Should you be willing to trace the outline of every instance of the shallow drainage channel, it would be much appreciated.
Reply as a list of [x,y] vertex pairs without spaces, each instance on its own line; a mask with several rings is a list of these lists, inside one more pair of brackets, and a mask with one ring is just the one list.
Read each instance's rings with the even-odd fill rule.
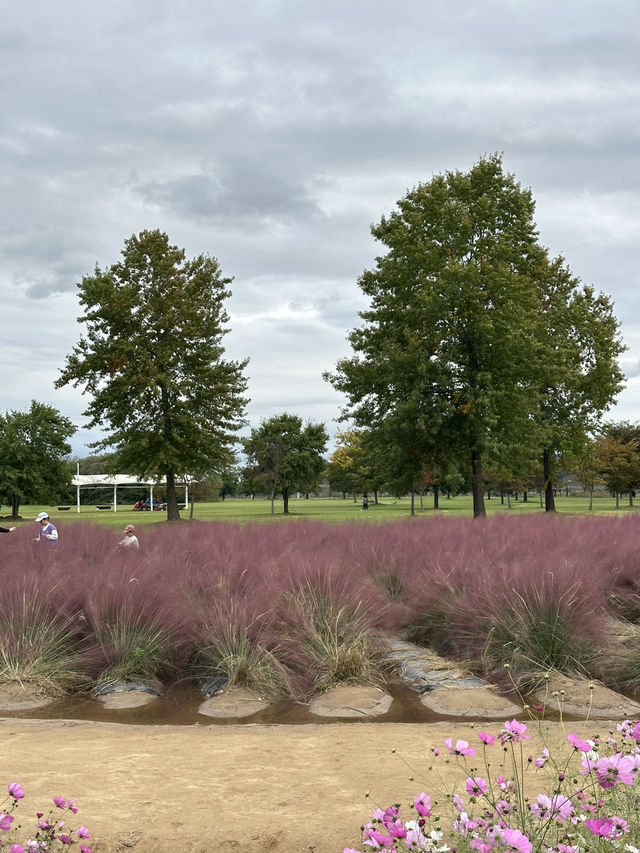
[[[17,718],[82,720],[128,724],[167,725],[223,725],[323,724],[339,722],[426,723],[453,721],[479,722],[503,720],[525,714],[522,703],[500,695],[490,684],[457,669],[453,663],[442,658],[430,650],[392,637],[383,639],[383,659],[395,676],[385,685],[386,691],[376,688],[338,687],[315,699],[309,705],[284,701],[265,707],[256,695],[238,697],[225,687],[225,679],[217,679],[215,684],[199,685],[192,682],[173,683],[161,697],[142,685],[128,684],[116,689],[115,704],[89,696],[75,696],[38,708],[23,708],[0,705],[0,716]],[[609,720],[640,717],[640,704],[605,687],[556,675],[556,684],[548,684],[547,697],[554,691],[568,695],[563,714],[564,719],[585,719],[588,704],[590,717]],[[549,705],[544,713],[547,720],[559,717]],[[548,701],[533,695],[531,704]],[[106,689],[104,694],[114,694],[113,689]],[[213,697],[207,700],[202,691]],[[117,696],[126,698],[122,704]]]

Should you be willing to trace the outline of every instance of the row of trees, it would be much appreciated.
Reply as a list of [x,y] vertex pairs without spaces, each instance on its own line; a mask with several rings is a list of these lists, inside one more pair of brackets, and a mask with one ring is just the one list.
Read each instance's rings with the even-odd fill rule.
[[[542,467],[547,509],[552,510],[554,467],[560,457],[580,455],[623,383],[617,359],[623,349],[610,300],[573,276],[562,258],[551,258],[538,241],[532,195],[503,170],[500,156],[483,157],[468,173],[448,172],[412,189],[371,231],[386,250],[358,281],[371,306],[360,314],[364,324],[348,334],[354,352],[325,377],[350,401],[342,415],[361,431],[373,485],[382,477],[397,492],[417,492],[427,484],[471,482],[475,516],[483,516],[486,472],[507,482],[538,465]],[[78,286],[84,334],[68,356],[56,386],[80,386],[89,396],[88,427],[104,429],[105,438],[93,445],[98,451],[112,451],[122,468],[144,477],[165,477],[168,519],[179,518],[175,480],[182,474],[201,479],[230,466],[238,432],[245,424],[246,361],[227,360],[222,342],[229,322],[225,307],[231,279],[223,276],[217,260],[205,254],[189,259],[162,231],[144,231],[126,240],[120,261],[83,278]],[[248,461],[246,477],[271,496],[280,491],[286,504],[291,489],[306,491],[317,477],[327,439],[325,428],[285,413],[262,423],[243,444]],[[298,442],[294,465],[282,447]],[[14,481],[13,494],[28,495],[27,486]],[[64,443],[72,427],[67,422],[60,437]],[[24,469],[24,482],[37,476]]]

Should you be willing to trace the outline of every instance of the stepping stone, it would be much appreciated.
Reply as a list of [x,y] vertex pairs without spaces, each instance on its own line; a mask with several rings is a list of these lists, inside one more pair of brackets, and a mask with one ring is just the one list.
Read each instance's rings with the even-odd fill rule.
[[480,717],[491,719],[509,719],[521,713],[523,707],[499,695],[489,686],[469,688],[442,688],[423,693],[420,698],[421,704],[438,714],[473,719]]
[[379,688],[375,687],[343,685],[332,688],[325,693],[313,699],[309,706],[310,712],[318,716],[333,717],[358,717],[377,716],[387,713],[393,701],[391,696]]
[[389,662],[402,682],[421,695],[421,703],[434,712],[442,715],[472,719],[479,717],[493,719],[512,717],[521,713],[523,706],[497,694],[491,685],[448,660],[441,657],[431,650],[393,637],[382,637],[382,642],[386,648],[382,656],[383,661]]
[[11,682],[0,684],[0,710],[12,711],[29,710],[34,710],[48,705],[56,700],[49,698],[26,686]]
[[119,681],[106,684],[98,688],[93,697],[107,709],[126,709],[144,706],[154,701],[162,695],[157,688],[150,684],[134,681]]
[[198,708],[198,713],[204,715],[217,718],[242,718],[250,716],[269,707],[269,702],[259,697],[249,689],[241,687],[231,687],[204,701]]
[[550,710],[577,717],[603,720],[632,719],[640,719],[640,704],[608,688],[599,682],[573,678],[559,674],[554,674],[547,680],[547,686],[534,692],[531,696],[532,701]]

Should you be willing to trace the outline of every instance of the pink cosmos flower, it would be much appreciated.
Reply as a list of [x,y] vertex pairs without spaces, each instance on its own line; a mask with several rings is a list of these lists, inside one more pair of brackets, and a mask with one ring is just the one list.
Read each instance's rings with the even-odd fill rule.
[[591,745],[584,741],[579,738],[576,734],[572,733],[567,736],[567,741],[577,750],[587,753],[591,751]]
[[74,839],[70,836],[66,834],[61,833],[57,836],[61,843],[67,845],[71,845],[74,843]]
[[514,805],[506,800],[499,800],[496,804],[496,812],[500,815],[508,815],[514,811]]
[[0,813],[0,830],[5,832],[9,831],[10,827],[14,820],[14,817],[10,815],[5,815],[4,813]]
[[632,736],[633,736],[633,738],[636,742],[640,742],[640,721],[638,721],[634,723]]
[[541,757],[535,759],[534,763],[537,769],[542,768],[546,763],[550,755],[550,753],[547,747],[542,748],[542,753]]
[[75,801],[71,799],[70,799],[67,804],[67,808],[73,812],[71,813],[77,814],[78,810],[76,806],[74,805]]
[[558,844],[556,849],[561,853],[577,853],[577,849],[571,846],[562,844]]
[[481,853],[491,853],[492,849],[493,849],[491,844],[484,842],[480,839],[474,838],[470,844],[471,848],[475,849]]
[[[81,853],[92,853],[92,851],[90,848],[83,844],[82,845],[81,843],[80,848]],[[360,851],[355,851],[352,853],[360,853]]]
[[422,792],[413,799],[415,810],[416,808],[417,813],[424,817],[430,816],[432,808],[430,798],[426,793]]
[[461,796],[456,793],[452,797],[452,802],[454,806],[459,813],[464,810],[464,802]]
[[24,798],[24,792],[22,788],[19,783],[13,782],[8,785],[8,791],[11,796],[16,800]]
[[88,829],[86,827],[82,826],[76,830],[76,834],[81,838],[85,838],[86,839],[90,838],[90,834]]
[[600,758],[596,761],[595,768],[599,784],[604,789],[612,788],[618,781],[628,785],[632,785],[634,781],[635,767],[633,760],[627,756],[618,753],[612,756],[607,756]]
[[63,809],[66,807],[66,800],[61,797],[53,797],[53,802],[58,808]]
[[508,846],[519,853],[531,853],[533,846],[531,842],[520,830],[508,828],[504,830],[503,837]]
[[491,745],[495,742],[496,738],[495,736],[483,731],[478,734],[478,736],[483,743],[487,745]]
[[457,755],[474,756],[476,752],[475,748],[469,746],[469,744],[466,740],[458,739],[454,748],[451,736],[444,740],[445,745],[451,755]]
[[393,843],[393,838],[391,835],[387,835],[371,827],[365,827],[364,834],[367,840],[364,841],[363,844],[375,847],[390,847]]
[[352,848],[344,848],[343,853],[361,853],[361,851],[358,851]]
[[496,781],[499,789],[505,793],[512,793],[515,789],[515,783],[511,780],[506,780],[503,776],[499,776]]
[[467,792],[470,796],[486,795],[488,788],[487,782],[481,777],[468,777],[464,786]]
[[599,819],[586,819],[585,824],[594,835],[615,840],[621,838],[624,833],[628,831],[628,826],[627,822],[617,817],[613,816],[609,818]]
[[10,848],[10,853],[25,853],[25,849],[22,845],[18,844],[12,844]]
[[514,719],[511,721],[506,721],[504,725],[504,729],[500,731],[498,736],[503,747],[508,742],[516,743],[526,739],[530,739],[531,735],[526,733],[527,731],[527,726]]
[[573,812],[573,806],[570,800],[566,796],[559,794],[550,797],[541,793],[536,798],[537,802],[530,805],[531,812],[539,819],[551,819],[561,821],[568,819]]

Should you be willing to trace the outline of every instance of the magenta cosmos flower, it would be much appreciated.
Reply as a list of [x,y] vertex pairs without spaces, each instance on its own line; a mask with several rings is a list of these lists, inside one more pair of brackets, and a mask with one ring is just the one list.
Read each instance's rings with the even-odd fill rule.
[[413,799],[415,809],[417,813],[424,817],[430,816],[432,807],[430,797],[423,792],[421,792],[418,796]]
[[624,833],[628,831],[628,826],[627,822],[615,816],[609,818],[585,820],[585,824],[594,835],[614,840],[621,838]]
[[471,796],[483,795],[487,793],[488,787],[487,782],[481,777],[470,777],[466,779],[465,788],[467,793]]
[[458,739],[454,748],[451,736],[444,740],[445,745],[451,755],[475,756],[476,752],[475,748],[469,746],[469,744],[466,740]]
[[504,725],[504,729],[500,731],[498,736],[503,747],[508,742],[516,743],[531,737],[527,732],[527,726],[514,719],[511,721],[506,721]]
[[8,791],[11,796],[16,800],[24,798],[24,792],[22,788],[19,783],[13,782],[8,785]]
[[10,815],[5,815],[4,813],[0,813],[0,830],[5,832],[9,831],[10,827],[14,820],[14,817]]
[[590,752],[592,748],[590,744],[580,739],[577,735],[572,733],[567,736],[567,741],[577,750],[581,751],[585,753]]
[[482,731],[477,735],[483,743],[487,745],[491,745],[495,742],[496,738],[495,736],[486,732]]
[[634,781],[636,771],[635,762],[628,756],[623,756],[620,752],[612,756],[607,756],[600,758],[596,761],[595,768],[599,784],[604,789],[612,788],[619,781],[626,785],[632,785]]

